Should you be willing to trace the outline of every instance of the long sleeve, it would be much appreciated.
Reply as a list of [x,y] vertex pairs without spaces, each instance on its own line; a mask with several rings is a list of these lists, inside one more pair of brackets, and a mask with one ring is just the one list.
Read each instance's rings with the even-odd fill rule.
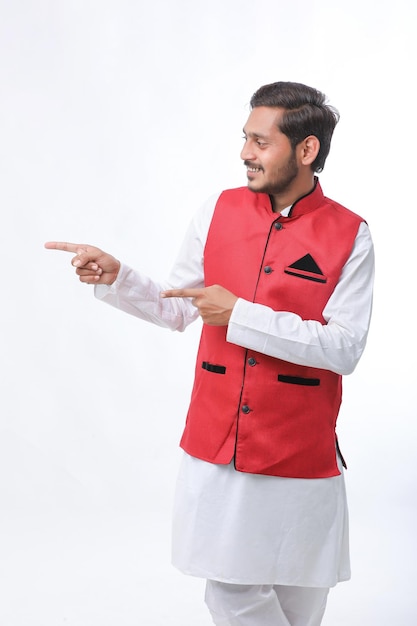
[[232,343],[297,364],[330,370],[340,374],[348,374],[353,371],[364,349],[367,337],[372,307],[372,294],[374,271],[374,254],[371,236],[366,224],[362,222],[351,255],[344,267],[339,281],[323,312],[327,325],[313,320],[304,320],[294,313],[274,310],[266,306],[239,299],[234,308],[228,327],[227,340]]
[[164,299],[160,297],[161,291],[172,288],[198,288],[204,286],[203,254],[208,230],[218,196],[211,196],[195,215],[188,229],[176,260],[167,280],[159,283],[141,273],[122,264],[117,279],[111,286],[99,285],[95,287],[95,294],[97,298],[109,304],[141,319],[172,330],[182,331],[198,317],[198,311],[191,303],[190,299],[170,298]]

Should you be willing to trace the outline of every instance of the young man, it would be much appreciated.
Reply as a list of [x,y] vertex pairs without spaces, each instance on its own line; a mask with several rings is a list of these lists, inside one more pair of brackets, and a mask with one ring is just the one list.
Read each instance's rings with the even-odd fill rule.
[[167,284],[161,285],[125,266],[106,252],[88,245],[50,242],[45,247],[76,253],[72,262],[81,281],[97,285],[96,297],[154,324],[181,331],[199,315],[204,323],[196,362],[195,381],[181,445],[185,452],[178,482],[173,525],[173,564],[185,573],[207,578],[206,601],[215,624],[223,626],[318,626],[322,621],[329,587],[350,577],[347,510],[342,463],[334,429],[341,401],[341,376],[352,372],[364,349],[370,320],[374,261],[372,241],[365,220],[324,196],[315,174],[323,169],[338,116],[319,91],[298,83],[280,82],[261,87],[251,99],[251,112],[244,128],[244,145],[241,155],[247,170],[247,187],[225,191],[208,201],[195,216]]

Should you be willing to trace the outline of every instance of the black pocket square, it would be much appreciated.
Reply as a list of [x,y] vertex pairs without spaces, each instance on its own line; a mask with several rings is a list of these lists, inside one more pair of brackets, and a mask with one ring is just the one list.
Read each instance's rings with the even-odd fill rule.
[[284,272],[291,275],[321,283],[326,283],[327,280],[319,266],[310,254],[306,254],[306,255],[297,260],[293,263],[285,268]]

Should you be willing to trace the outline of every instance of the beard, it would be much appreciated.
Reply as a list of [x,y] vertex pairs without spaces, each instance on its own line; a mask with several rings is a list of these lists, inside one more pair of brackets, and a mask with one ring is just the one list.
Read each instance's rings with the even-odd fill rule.
[[[286,164],[283,166],[276,172],[275,177],[270,180],[255,190],[257,192],[265,193],[271,195],[276,195],[281,194],[287,190],[298,176],[299,170],[297,163],[295,150],[293,150]],[[249,161],[245,161],[244,165],[249,166],[253,165]],[[250,190],[251,187],[249,181],[248,186]]]
[[299,172],[299,170],[296,159],[295,151],[293,151],[286,164],[282,169],[281,167],[278,173],[277,172],[276,180],[266,185],[268,189],[267,193],[271,195],[280,194],[286,191],[297,177]]

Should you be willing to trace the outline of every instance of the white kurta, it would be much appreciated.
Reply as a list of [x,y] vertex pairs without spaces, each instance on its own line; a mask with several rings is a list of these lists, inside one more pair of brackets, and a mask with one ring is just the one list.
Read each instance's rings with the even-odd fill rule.
[[[173,564],[185,573],[227,582],[246,584],[271,584],[328,587],[350,577],[347,506],[343,473],[339,476],[322,479],[296,479],[247,474],[235,471],[234,467],[211,464],[184,454],[177,485],[173,529]],[[365,346],[371,312],[374,263],[372,242],[367,224],[360,226],[351,255],[344,268],[338,284],[323,313],[327,326],[312,320],[303,320],[294,313],[275,311],[268,307],[238,299],[228,325],[227,340],[244,347],[298,364],[327,369],[344,375],[353,371]],[[199,315],[189,299],[161,299],[160,293],[163,289],[204,286],[203,259],[205,241],[218,195],[210,199],[194,217],[167,283],[159,283],[123,265],[113,286],[96,286],[95,292],[97,297],[137,317],[180,332]]]

